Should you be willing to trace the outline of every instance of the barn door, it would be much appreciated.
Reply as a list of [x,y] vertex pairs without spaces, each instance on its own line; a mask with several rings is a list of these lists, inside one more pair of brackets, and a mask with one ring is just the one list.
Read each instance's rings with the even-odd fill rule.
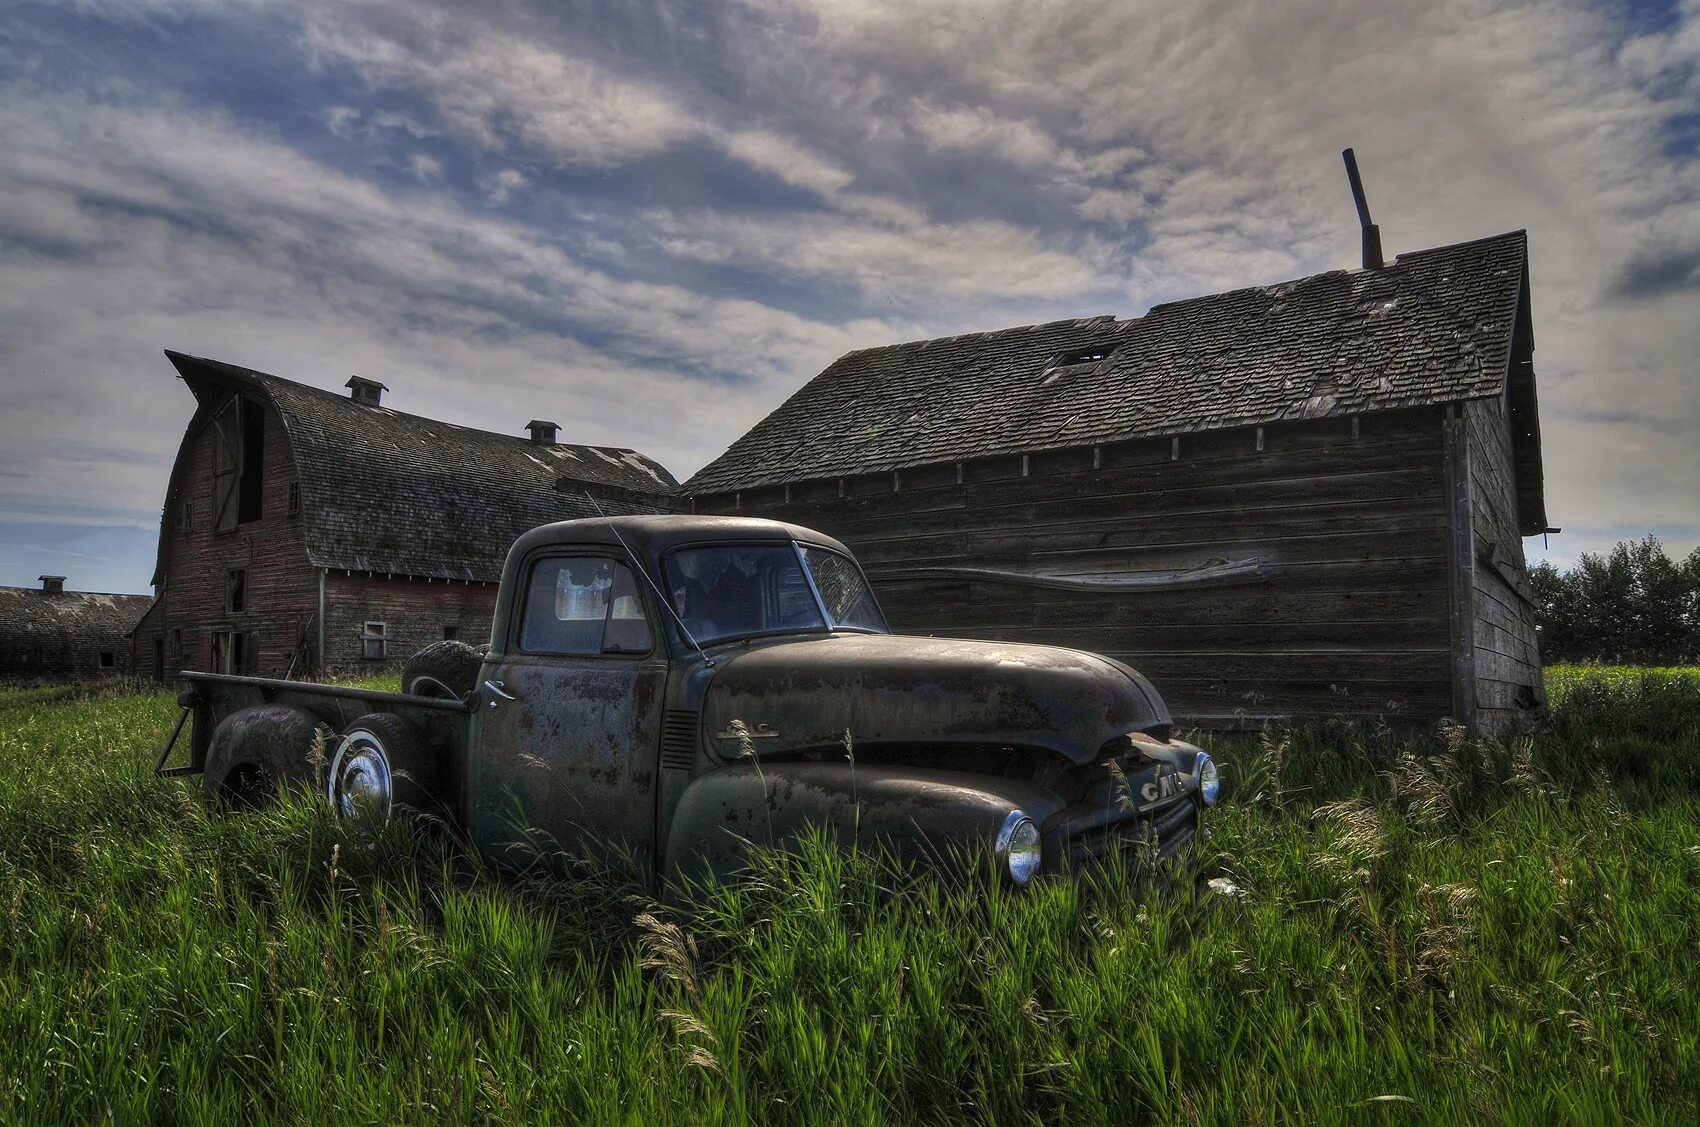
[[233,396],[213,419],[215,453],[214,474],[215,487],[214,518],[214,531],[229,531],[237,527],[239,498],[238,490],[239,472],[242,465],[242,432],[239,396]]

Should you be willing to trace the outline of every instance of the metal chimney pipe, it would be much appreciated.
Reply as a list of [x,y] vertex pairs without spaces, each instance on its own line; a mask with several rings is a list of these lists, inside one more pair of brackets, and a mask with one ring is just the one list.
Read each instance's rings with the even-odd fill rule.
[[1342,153],[1362,231],[1362,247],[1363,269],[1380,269],[1384,264],[1378,226],[1372,222],[1353,148],[1347,147]]

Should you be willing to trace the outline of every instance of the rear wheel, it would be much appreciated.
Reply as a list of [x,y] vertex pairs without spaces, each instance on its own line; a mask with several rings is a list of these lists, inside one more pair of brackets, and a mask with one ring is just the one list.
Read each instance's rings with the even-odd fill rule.
[[302,710],[274,703],[244,709],[225,718],[214,730],[202,779],[202,789],[205,799],[238,809],[256,809],[270,804],[283,786],[315,783],[316,768],[312,758],[318,727],[316,718]]
[[338,818],[353,818],[363,813],[386,819],[394,813],[425,813],[439,806],[437,763],[424,736],[412,723],[389,713],[371,713],[356,720],[344,733],[331,756],[325,792]]
[[474,689],[483,653],[459,641],[446,640],[431,644],[418,651],[404,663],[402,671],[402,690],[409,694],[461,699]]

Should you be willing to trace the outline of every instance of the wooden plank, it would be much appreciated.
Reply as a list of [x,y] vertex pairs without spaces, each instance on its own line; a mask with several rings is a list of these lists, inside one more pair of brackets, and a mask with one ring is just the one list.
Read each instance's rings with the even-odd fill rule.
[[[1309,503],[1262,508],[1243,506],[1162,514],[1139,512],[1083,518],[1072,512],[1063,515],[1054,509],[1045,518],[1023,523],[1019,530],[1024,537],[1049,542],[1059,539],[1086,545],[1158,544],[1198,539],[1201,533],[1254,530],[1262,537],[1278,535],[1309,536],[1351,532],[1396,532],[1444,527],[1444,514],[1425,499],[1402,498],[1375,505],[1343,502]],[[888,544],[944,544],[958,546],[966,557],[973,555],[981,544],[1013,535],[1008,525],[990,525],[978,528],[905,525],[894,520],[866,533],[837,530],[840,538],[855,544],[860,554]]]
[[[1130,469],[1081,472],[951,485],[866,496],[753,506],[750,491],[745,491],[743,514],[765,515],[782,510],[806,522],[811,514],[842,520],[955,507],[958,497],[969,506],[1054,502],[1059,499],[1092,496],[1135,496],[1168,490],[1220,486],[1256,486],[1280,483],[1315,484],[1321,479],[1354,478],[1362,474],[1392,471],[1410,473],[1414,467],[1431,464],[1422,456],[1438,448],[1432,441],[1388,441],[1285,454],[1245,454],[1236,458],[1205,460],[1189,458]],[[888,473],[877,479],[889,488]]]
[[1469,466],[1468,428],[1464,418],[1450,408],[1443,423],[1445,486],[1449,512],[1449,591],[1448,600],[1450,628],[1454,719],[1469,729],[1476,727],[1473,610],[1474,588],[1473,512]]
[[1175,627],[1255,625],[1277,620],[1298,624],[1336,625],[1361,621],[1399,621],[1435,624],[1445,620],[1433,613],[1437,599],[1444,599],[1444,590],[1438,593],[1416,590],[1295,593],[1264,586],[1256,588],[1224,588],[1165,598],[1159,595],[1109,599],[1085,594],[1052,601],[1024,600],[985,602],[965,599],[942,602],[926,591],[914,598],[879,595],[889,617],[901,607],[906,616],[916,611],[948,614],[952,622],[966,628],[1011,621],[1011,616],[1027,612],[1060,629],[1075,625]]
[[[1393,649],[1421,649],[1449,653],[1450,639],[1444,624],[1436,615],[1425,619],[1339,621],[1316,623],[1283,621],[1222,625],[1187,624],[1166,626],[1138,624],[1060,626],[1050,619],[1026,624],[1006,623],[990,628],[1000,639],[1060,645],[1098,652],[1107,648],[1215,652],[1228,648],[1245,651],[1315,649],[1322,651],[1373,654]],[[949,624],[953,630],[974,629],[974,625],[953,616]]]

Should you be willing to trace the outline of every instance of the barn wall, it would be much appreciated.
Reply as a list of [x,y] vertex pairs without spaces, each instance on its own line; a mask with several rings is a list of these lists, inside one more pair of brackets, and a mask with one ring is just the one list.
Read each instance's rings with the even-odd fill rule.
[[[1177,716],[1192,723],[1229,724],[1260,716],[1387,715],[1425,721],[1452,711],[1443,447],[1439,411],[1424,409],[1365,416],[1355,438],[1348,418],[1265,427],[1261,451],[1253,427],[1182,437],[1178,460],[1170,439],[992,459],[697,498],[697,511],[773,516],[818,528],[849,543],[865,565],[896,630],[907,632],[1050,643],[1105,653],[1135,665],[1155,682]],[[974,580],[894,578],[892,573],[926,567],[983,567],[1071,575],[1183,570],[1216,559],[1259,561],[1268,573],[1260,578],[1156,592],[1079,592]]]
[[1518,519],[1515,458],[1507,406],[1503,398],[1472,401],[1462,407],[1468,441],[1474,565],[1471,585],[1477,726],[1491,731],[1519,725],[1546,702],[1535,617]]
[[[420,648],[445,638],[445,627],[455,628],[458,639],[476,647],[489,641],[497,591],[497,585],[349,575],[333,572],[326,577],[326,665],[332,673],[368,675],[394,668]],[[370,621],[385,623],[385,657],[366,659],[362,639],[364,624]]]
[[[162,525],[164,581],[156,608],[133,634],[133,659],[138,675],[169,677],[184,669],[209,670],[213,631],[224,628],[250,636],[256,646],[253,671],[262,676],[284,676],[299,656],[302,637],[316,638],[317,572],[308,564],[300,517],[287,515],[288,485],[297,475],[279,414],[266,408],[260,518],[224,532],[214,531],[216,435],[205,410],[198,412],[180,456],[176,495],[168,498]],[[247,569],[247,609],[236,614],[225,609],[227,572],[238,567]],[[154,640],[164,643],[165,669],[155,668]],[[183,533],[180,520],[183,505],[191,506],[189,531]],[[292,675],[303,676],[312,671],[297,660]],[[181,649],[174,643],[176,630],[183,632]]]

